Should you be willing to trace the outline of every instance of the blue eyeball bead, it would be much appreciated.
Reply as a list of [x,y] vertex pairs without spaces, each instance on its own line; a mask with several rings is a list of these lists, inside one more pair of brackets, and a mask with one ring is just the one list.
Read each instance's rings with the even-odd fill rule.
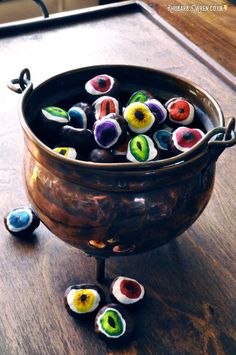
[[28,236],[38,227],[40,223],[40,219],[39,218],[35,213],[32,208],[28,207],[21,207],[11,210],[4,218],[4,223],[7,230],[13,235],[19,237],[24,237]]
[[85,129],[86,128],[91,129],[93,125],[95,120],[94,113],[92,106],[87,103],[83,102],[79,102],[71,107],[68,111],[68,115],[70,119],[70,121],[69,125],[70,125],[75,128],[81,128]]

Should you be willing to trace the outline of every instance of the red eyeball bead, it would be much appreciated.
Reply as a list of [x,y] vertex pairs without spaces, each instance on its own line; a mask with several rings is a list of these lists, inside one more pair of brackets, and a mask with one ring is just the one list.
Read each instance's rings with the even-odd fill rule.
[[119,86],[115,78],[106,74],[102,74],[96,76],[88,81],[85,85],[85,89],[88,94],[95,96],[100,96],[108,94],[115,94],[118,92],[118,88]]
[[144,287],[139,282],[134,279],[126,277],[120,276],[116,278],[115,278],[111,285],[110,290],[110,294],[111,298],[113,301],[123,305],[124,306],[132,307],[133,306],[139,304],[143,301],[145,293]]
[[120,103],[114,98],[110,96],[104,96],[99,98],[93,103],[93,104],[95,115],[95,119],[98,120],[108,115],[109,114],[116,114],[118,115],[122,113],[122,107]]
[[174,123],[180,125],[188,126],[189,125],[193,122],[194,118],[195,111],[194,107],[191,103],[186,100],[182,98],[173,98],[169,100],[168,100],[165,105],[169,113],[169,120]]

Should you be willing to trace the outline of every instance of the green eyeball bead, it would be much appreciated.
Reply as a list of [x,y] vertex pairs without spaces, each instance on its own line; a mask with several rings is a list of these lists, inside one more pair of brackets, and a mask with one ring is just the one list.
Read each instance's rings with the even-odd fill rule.
[[129,99],[126,106],[130,105],[130,104],[135,102],[139,102],[143,103],[149,99],[151,99],[153,97],[151,93],[145,90],[141,90],[134,92]]
[[106,341],[115,343],[125,341],[129,339],[133,333],[134,329],[134,322],[131,314],[120,305],[111,303],[101,308],[97,315],[95,319],[95,331],[102,339]]
[[36,121],[35,124],[36,128],[37,126],[38,133],[40,137],[46,145],[50,146],[51,147],[55,146],[57,143],[57,139],[60,129],[64,126],[69,123],[70,119],[66,111],[61,108],[53,106],[48,106],[50,107],[46,107],[42,108],[39,114],[37,123]]
[[154,145],[154,143],[151,138],[146,135],[141,135],[141,134],[136,136],[129,141],[127,153],[127,159],[132,162],[143,162],[150,161],[157,157],[158,152]]

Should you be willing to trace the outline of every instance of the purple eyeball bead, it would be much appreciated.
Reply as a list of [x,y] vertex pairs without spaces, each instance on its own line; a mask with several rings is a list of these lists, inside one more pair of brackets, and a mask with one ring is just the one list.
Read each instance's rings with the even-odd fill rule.
[[165,121],[167,117],[167,111],[165,107],[161,104],[161,102],[155,99],[150,99],[145,102],[145,103],[155,117],[155,121],[154,125],[157,127],[163,124]]
[[68,115],[70,119],[70,121],[69,125],[70,125],[75,128],[86,128],[91,129],[93,125],[95,120],[94,113],[92,106],[87,103],[81,102],[79,102],[71,107],[68,111]]
[[119,91],[119,85],[116,79],[109,75],[105,74],[101,74],[94,77],[85,83],[85,90],[89,95],[96,96],[113,95],[117,95]]
[[93,128],[94,137],[96,142],[100,147],[105,149],[109,149],[124,141],[127,132],[127,128],[126,124],[122,118],[122,116],[119,120],[116,115],[114,119],[112,114],[112,116],[108,115],[109,116],[104,117],[101,119],[96,121]]

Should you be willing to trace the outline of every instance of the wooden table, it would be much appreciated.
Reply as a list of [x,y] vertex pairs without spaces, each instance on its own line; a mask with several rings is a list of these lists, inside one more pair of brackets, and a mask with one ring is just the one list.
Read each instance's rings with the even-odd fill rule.
[[[103,286],[107,290],[109,281],[118,275],[124,275],[136,278],[145,285],[147,295],[144,306],[134,314],[136,325],[136,334],[130,343],[122,347],[108,346],[94,335],[92,322],[75,322],[66,312],[63,305],[63,295],[66,288],[75,283],[94,281],[95,262],[76,249],[62,242],[54,236],[41,224],[33,238],[27,241],[12,237],[0,224],[0,355],[7,355],[49,355],[146,354],[236,354],[236,217],[236,191],[235,186],[236,178],[235,147],[226,150],[217,163],[217,170],[214,191],[208,206],[192,227],[174,242],[142,255],[110,259],[107,263],[107,283]],[[20,97],[7,89],[6,82],[17,76],[23,68],[29,67],[35,85],[56,74],[74,68],[96,64],[108,63],[133,64],[163,69],[192,80],[213,94],[220,104],[227,119],[235,113],[236,99],[234,94],[232,77],[226,83],[218,66],[214,73],[206,64],[206,60],[190,53],[188,45],[184,47],[178,36],[165,29],[164,22],[142,3],[126,2],[80,12],[71,19],[56,21],[52,27],[48,22],[41,30],[36,26],[13,35],[0,29],[1,76],[0,89],[1,104],[0,109],[1,124],[0,137],[1,147],[0,154],[1,164],[0,173],[1,217],[11,209],[28,203],[21,174],[23,161],[23,137],[17,115],[17,106]]]

